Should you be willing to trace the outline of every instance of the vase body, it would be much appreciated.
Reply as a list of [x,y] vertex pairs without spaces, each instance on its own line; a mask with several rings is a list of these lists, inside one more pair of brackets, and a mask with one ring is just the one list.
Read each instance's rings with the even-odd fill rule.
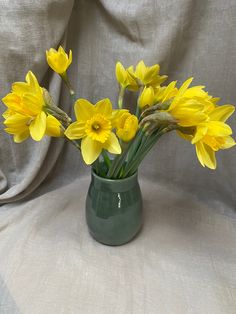
[[97,241],[107,245],[121,245],[131,240],[139,231],[142,225],[142,198],[140,188],[139,186],[137,173],[130,177],[123,179],[115,180],[103,178],[98,176],[92,171],[91,181],[86,200],[86,218],[88,227],[91,234]]

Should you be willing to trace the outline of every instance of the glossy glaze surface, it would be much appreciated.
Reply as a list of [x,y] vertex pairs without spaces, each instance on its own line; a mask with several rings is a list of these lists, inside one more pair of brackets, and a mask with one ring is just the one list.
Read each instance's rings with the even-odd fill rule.
[[104,244],[111,245],[120,245],[130,241],[138,232],[142,225],[142,198],[137,174],[125,179],[117,180],[113,180],[99,177],[94,173],[92,172],[90,185],[86,201],[86,218],[89,230],[92,236],[98,241]]

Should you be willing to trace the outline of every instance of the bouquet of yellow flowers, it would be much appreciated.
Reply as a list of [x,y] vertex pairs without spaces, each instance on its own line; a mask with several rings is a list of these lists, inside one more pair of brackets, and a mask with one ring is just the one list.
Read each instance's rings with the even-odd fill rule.
[[[94,172],[101,177],[116,179],[126,178],[135,173],[143,159],[161,136],[170,131],[176,131],[179,136],[195,145],[197,157],[201,165],[212,169],[216,168],[215,152],[221,149],[226,149],[235,145],[230,126],[226,124],[226,120],[234,113],[234,106],[229,104],[218,105],[219,98],[212,97],[204,90],[204,86],[190,86],[194,78],[188,78],[179,88],[176,81],[163,85],[168,76],[160,74],[160,68],[158,64],[149,67],[141,60],[135,68],[131,66],[126,68],[118,61],[115,70],[120,87],[118,99],[118,109],[113,109],[111,101],[107,98],[103,99],[94,104],[85,99],[76,99],[67,74],[67,70],[72,61],[72,51],[67,54],[61,46],[58,50],[52,48],[46,52],[47,62],[52,69],[59,74],[67,86],[74,104],[76,121],[72,121],[70,117],[54,103],[53,99],[47,90],[39,85],[38,80],[30,70],[26,76],[26,82],[16,82],[12,84],[12,90],[2,100],[7,108],[3,115],[6,133],[12,134],[15,142],[20,143],[29,137],[38,142],[46,135],[56,137],[64,137],[78,148],[82,155],[84,162],[88,165],[92,165]],[[126,89],[138,94],[136,113],[131,113],[125,106],[123,99]]]

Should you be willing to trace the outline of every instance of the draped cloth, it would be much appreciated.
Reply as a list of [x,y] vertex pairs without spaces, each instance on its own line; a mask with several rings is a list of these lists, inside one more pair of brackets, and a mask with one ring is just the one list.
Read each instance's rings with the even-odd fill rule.
[[[144,223],[141,233],[131,242],[121,247],[108,247],[95,242],[88,233],[85,220],[85,198],[89,183],[89,168],[84,166],[79,153],[73,146],[61,139],[51,139],[46,137],[39,143],[28,140],[21,144],[15,144],[10,136],[3,131],[3,118],[0,118],[0,256],[0,313],[4,314],[115,313],[119,314],[194,313],[236,313],[236,167],[235,148],[217,153],[218,167],[216,171],[202,168],[197,160],[193,146],[173,133],[164,136],[149,154],[140,168],[139,175],[144,202]],[[66,89],[57,75],[50,70],[45,60],[45,50],[60,45],[73,51],[73,63],[68,74],[79,98],[88,98],[92,103],[108,96],[116,105],[118,88],[114,74],[115,64],[119,59],[126,67],[143,59],[148,66],[159,62],[162,74],[169,74],[169,80],[178,80],[180,84],[187,78],[193,76],[195,84],[206,85],[210,94],[222,97],[222,103],[236,103],[236,0],[145,0],[139,1],[73,0],[0,0],[0,98],[8,93],[13,81],[23,81],[27,71],[32,70],[38,78],[41,85],[49,89],[56,103],[68,113],[73,115],[73,108]],[[134,97],[129,93],[124,100],[126,104],[132,103]],[[231,118],[232,129],[236,130],[235,118]],[[0,114],[6,109],[1,104]]]

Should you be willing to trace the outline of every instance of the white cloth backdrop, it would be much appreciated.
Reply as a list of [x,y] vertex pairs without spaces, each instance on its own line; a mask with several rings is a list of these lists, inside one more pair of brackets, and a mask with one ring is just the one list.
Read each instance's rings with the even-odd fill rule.
[[[3,132],[2,118],[0,118],[0,234],[0,314],[78,314],[102,313],[147,314],[201,314],[236,313],[236,166],[235,149],[218,153],[218,168],[215,172],[202,168],[197,161],[193,147],[173,133],[164,137],[146,159],[139,172],[144,201],[144,227],[138,237],[128,244],[120,247],[108,247],[95,242],[88,233],[85,222],[84,203],[89,181],[89,169],[84,166],[77,151],[62,140],[46,138],[38,144],[30,140],[22,144],[14,144],[10,136]],[[192,75],[196,84],[206,85],[211,95],[222,97],[224,103],[236,104],[236,0],[144,0],[140,1],[90,0],[0,0],[0,98],[7,94],[13,81],[22,81],[30,68],[38,77],[42,85],[49,89],[57,103],[71,114],[72,108],[67,92],[57,76],[49,70],[45,60],[45,50],[60,45],[73,50],[73,63],[69,72],[78,97],[88,98],[92,103],[108,96],[115,104],[117,99],[117,86],[114,73],[114,65],[118,59],[127,66],[143,59],[148,64],[161,63],[161,74],[168,74],[171,79],[181,82]],[[236,132],[235,117],[230,120]],[[0,113],[6,110],[1,104]],[[133,99],[128,95],[126,102]]]

